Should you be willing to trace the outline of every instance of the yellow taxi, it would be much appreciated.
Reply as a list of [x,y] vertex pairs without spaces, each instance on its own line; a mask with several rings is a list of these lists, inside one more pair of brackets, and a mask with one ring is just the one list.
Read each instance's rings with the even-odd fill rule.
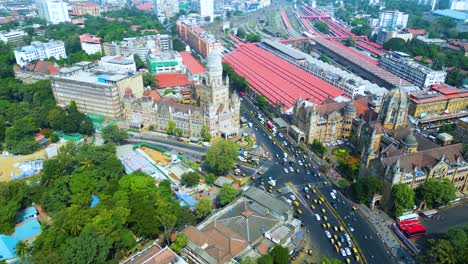
[[309,189],[313,189],[313,188],[312,184],[307,184],[307,186]]
[[296,211],[298,215],[301,215],[302,213],[303,212],[299,209],[296,210]]
[[323,202],[324,202],[324,198],[322,197],[320,197],[320,201]]
[[318,202],[318,200],[317,199],[312,200],[315,201],[313,202],[317,204]]
[[336,244],[334,247],[336,252],[338,253],[339,252],[339,248]]
[[310,199],[310,195],[308,194],[306,194],[305,197],[306,199]]
[[327,216],[324,215],[323,217],[324,221],[327,221],[328,220]]
[[351,263],[351,260],[348,258],[346,258],[346,263]]
[[341,247],[341,242],[339,241],[337,241],[337,246],[340,247]]
[[326,223],[328,228],[331,228],[331,224],[330,223]]
[[333,227],[335,232],[339,231],[338,230],[338,227],[336,226]]
[[293,201],[294,206],[297,206],[295,207],[299,206],[299,202],[297,201]]
[[341,232],[345,232],[345,230],[343,226],[340,226],[339,229]]
[[324,222],[322,225],[323,230],[324,229],[328,228],[327,227],[327,226]]
[[323,208],[321,209],[322,213],[325,213],[327,211]]
[[282,193],[282,189],[277,189],[277,192],[281,194]]
[[313,193],[316,193],[316,190],[314,189],[312,189]]
[[360,262],[360,257],[357,255],[355,255],[355,260],[356,262]]
[[337,241],[339,242],[338,237],[336,234],[332,236],[334,237],[333,238]]
[[313,211],[315,208],[315,207],[312,203],[312,205],[310,205],[310,207]]
[[273,190],[272,189],[268,189],[268,192],[271,193],[272,193]]
[[322,201],[320,200],[318,200],[318,204],[321,205],[322,203]]

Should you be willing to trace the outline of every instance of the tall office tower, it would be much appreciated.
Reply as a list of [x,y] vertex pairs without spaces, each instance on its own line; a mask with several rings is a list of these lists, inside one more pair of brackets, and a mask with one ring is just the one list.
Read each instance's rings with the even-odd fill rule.
[[416,0],[419,5],[427,5],[431,6],[431,10],[434,10],[435,8],[435,6],[438,0]]
[[36,6],[40,17],[46,19],[47,23],[56,24],[63,22],[67,22],[71,21],[68,12],[67,4],[61,0],[36,0]]
[[397,10],[386,10],[388,11],[384,11],[380,12],[378,26],[384,28],[390,28],[394,29],[399,28],[406,28],[408,21],[408,14],[401,12]]
[[468,11],[468,0],[451,0],[449,7],[450,11],[451,10]]
[[214,20],[214,0],[200,0],[200,16],[204,18],[205,17],[209,16],[210,18],[210,22],[213,22]]

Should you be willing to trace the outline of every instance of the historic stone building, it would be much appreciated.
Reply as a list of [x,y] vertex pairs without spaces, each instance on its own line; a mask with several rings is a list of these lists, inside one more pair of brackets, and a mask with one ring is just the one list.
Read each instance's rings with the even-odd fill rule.
[[296,138],[298,142],[303,142],[311,144],[315,139],[324,143],[339,140],[347,140],[351,133],[353,120],[357,117],[365,116],[369,109],[370,100],[366,98],[360,98],[349,102],[337,102],[330,99],[320,104],[315,104],[308,101],[299,99],[294,105],[293,118],[292,124],[300,130],[300,136]]
[[382,178],[384,184],[382,201],[384,206],[388,206],[393,185],[401,183],[408,184],[413,190],[429,179],[447,179],[451,181],[459,194],[464,194],[468,189],[468,164],[465,157],[466,153],[463,144],[455,144],[442,146],[413,132],[407,121],[408,97],[401,89],[395,88],[388,93],[383,102],[381,111],[378,116],[375,115],[367,120],[363,118],[355,118],[353,125],[354,143],[357,149],[362,149],[362,154],[360,172],[360,176],[373,176]]
[[138,129],[151,126],[157,131],[165,133],[171,121],[175,123],[175,127],[182,131],[183,136],[190,137],[202,137],[202,127],[213,136],[231,137],[237,134],[239,127],[239,123],[240,101],[236,93],[229,95],[229,80],[222,81],[222,66],[220,54],[214,53],[210,53],[207,59],[206,72],[204,77],[198,94],[193,93],[199,103],[195,105],[183,104],[170,97],[161,97],[154,91],[146,91],[142,98],[137,98],[132,94],[132,90],[128,88],[124,99],[125,117],[130,127]]

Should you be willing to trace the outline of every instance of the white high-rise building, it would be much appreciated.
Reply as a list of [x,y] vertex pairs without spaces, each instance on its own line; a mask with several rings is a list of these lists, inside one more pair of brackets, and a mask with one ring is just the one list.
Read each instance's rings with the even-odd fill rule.
[[214,0],[200,0],[200,16],[204,18],[205,17],[210,17],[210,22],[213,22],[214,20]]
[[385,11],[382,11],[379,16],[379,21],[378,26],[384,28],[389,28],[393,29],[400,28],[406,28],[408,21],[408,14],[401,12],[397,10],[389,10]]
[[19,48],[14,51],[16,62],[20,67],[24,67],[30,62],[36,60],[48,59],[53,57],[57,60],[68,57],[66,55],[65,46],[63,41],[51,41],[46,43],[40,42],[32,42],[30,46],[26,46]]
[[153,0],[153,14],[157,16],[159,21],[163,21],[172,17],[178,13],[179,13],[179,1],[177,0]]
[[38,13],[41,18],[46,19],[48,23],[55,24],[71,21],[68,12],[67,4],[61,0],[36,0],[36,5]]
[[434,10],[438,0],[416,0],[419,5],[427,5],[431,6],[431,10]]
[[468,11],[468,0],[451,0],[449,8],[451,10]]

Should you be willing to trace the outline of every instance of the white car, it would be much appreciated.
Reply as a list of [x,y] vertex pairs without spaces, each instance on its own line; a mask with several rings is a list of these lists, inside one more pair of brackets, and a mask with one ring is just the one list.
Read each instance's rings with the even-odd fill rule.
[[283,142],[284,146],[288,146],[288,143],[285,141]]
[[334,188],[332,191],[336,196],[337,192]]
[[327,230],[325,230],[325,233],[328,239],[329,237],[329,240],[332,236],[331,233]]
[[283,135],[282,133],[281,133],[278,134],[282,139]]
[[350,236],[346,233],[344,235],[347,241],[351,241],[351,240]]
[[294,201],[298,199],[293,195],[291,193],[290,198],[290,199]]
[[345,251],[347,256],[351,256],[351,250],[347,247],[346,246]]
[[287,168],[282,169],[286,172],[284,173],[288,173],[289,172]]
[[290,172],[294,172],[294,169],[291,167],[289,167]]
[[317,221],[320,221],[321,220],[320,215],[316,214],[315,213],[315,217]]
[[336,199],[336,195],[332,192],[331,191],[330,196],[334,199]]
[[353,232],[354,232],[354,228],[350,226],[349,227],[350,231]]
[[308,193],[310,190],[307,186],[305,187],[304,188],[304,192]]
[[340,251],[343,257],[346,257],[346,253],[344,249],[342,248],[340,248]]

